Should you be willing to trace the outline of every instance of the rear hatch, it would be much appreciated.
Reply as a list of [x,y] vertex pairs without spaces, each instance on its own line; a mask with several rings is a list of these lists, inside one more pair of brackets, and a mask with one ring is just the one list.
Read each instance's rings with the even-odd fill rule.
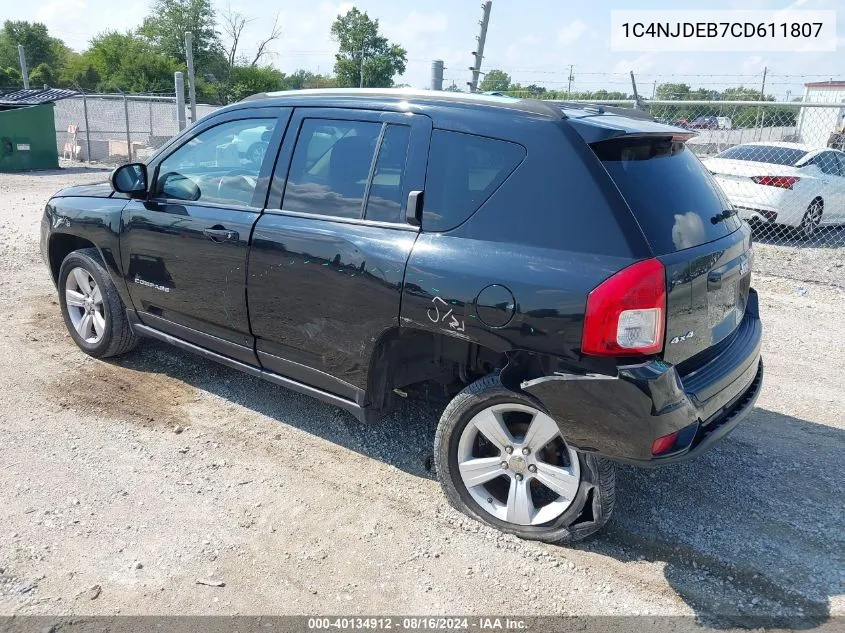
[[588,143],[612,179],[640,226],[654,254],[665,265],[667,281],[667,310],[664,361],[679,364],[724,341],[734,332],[744,316],[748,299],[752,258],[750,229],[744,225],[711,175],[685,144],[690,135],[688,131],[657,123],[598,113],[570,120],[573,126]]

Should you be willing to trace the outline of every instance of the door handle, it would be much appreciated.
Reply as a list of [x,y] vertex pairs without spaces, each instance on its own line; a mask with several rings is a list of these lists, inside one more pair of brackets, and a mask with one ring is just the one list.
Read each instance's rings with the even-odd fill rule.
[[227,242],[225,241],[234,242],[239,241],[239,233],[236,231],[230,230],[220,227],[211,227],[213,228],[204,229],[203,234],[214,242],[218,243]]

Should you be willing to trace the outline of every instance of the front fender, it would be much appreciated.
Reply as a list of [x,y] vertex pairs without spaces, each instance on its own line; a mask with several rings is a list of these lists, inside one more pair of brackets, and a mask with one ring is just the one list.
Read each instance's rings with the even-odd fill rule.
[[50,200],[46,206],[41,225],[41,244],[42,256],[50,267],[54,282],[62,260],[70,250],[75,250],[81,244],[86,242],[94,245],[99,251],[106,268],[115,284],[126,306],[131,306],[128,290],[122,274],[122,264],[120,246],[121,213],[128,200],[121,198],[93,197],[58,197]]

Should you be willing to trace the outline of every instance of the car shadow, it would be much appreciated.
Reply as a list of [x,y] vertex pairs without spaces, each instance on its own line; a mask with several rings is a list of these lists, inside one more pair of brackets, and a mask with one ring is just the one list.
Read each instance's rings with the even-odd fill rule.
[[624,561],[663,562],[665,578],[675,591],[709,626],[813,628],[829,619],[829,598],[845,593],[845,510],[841,459],[845,451],[845,431],[759,408],[750,415],[748,420],[715,448],[692,462],[653,470],[622,467],[617,472],[616,508],[613,519],[604,533],[581,547]]
[[[623,465],[618,468],[615,513],[605,530],[577,548],[632,564],[662,563],[667,582],[703,623],[717,627],[764,627],[813,628],[830,619],[829,598],[845,593],[845,511],[841,459],[845,452],[845,431],[763,409],[757,409],[728,438],[693,462],[649,471]],[[366,425],[340,409],[265,382],[156,341],[146,340],[136,353],[108,362],[137,371],[164,374],[234,403],[420,477],[432,478],[430,456],[443,395],[431,393],[427,404],[424,391],[418,398],[397,399],[397,410],[378,424]]]

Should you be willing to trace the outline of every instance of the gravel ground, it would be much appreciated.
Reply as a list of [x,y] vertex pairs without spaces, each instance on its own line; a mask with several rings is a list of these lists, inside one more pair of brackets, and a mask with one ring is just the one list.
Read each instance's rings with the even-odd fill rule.
[[54,289],[38,252],[38,225],[45,200],[59,187],[105,179],[106,171],[71,169],[40,174],[0,175],[0,292],[3,353],[0,357],[0,489],[0,614],[427,614],[694,615],[718,626],[741,622],[743,616],[791,616],[797,626],[835,628],[845,612],[845,488],[841,461],[845,447],[845,329],[841,328],[845,289],[757,275],[765,328],[766,383],[757,408],[748,421],[712,451],[693,463],[654,471],[619,468],[616,514],[604,532],[579,547],[565,548],[520,541],[481,526],[450,509],[427,468],[438,410],[413,400],[380,425],[364,426],[342,411],[151,341],[126,358],[101,363],[82,354],[64,331]]

